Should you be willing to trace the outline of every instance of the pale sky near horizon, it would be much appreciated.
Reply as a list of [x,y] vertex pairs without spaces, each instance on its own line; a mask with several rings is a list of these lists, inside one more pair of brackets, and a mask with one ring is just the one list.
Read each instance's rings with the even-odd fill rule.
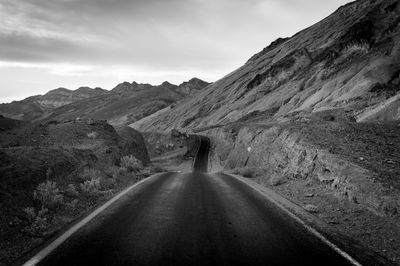
[[154,0],[0,0],[0,103],[24,98],[32,95],[43,94],[52,89],[60,87],[75,89],[81,86],[100,87],[110,90],[122,81],[159,84],[166,80],[172,83],[178,84],[193,77],[197,77],[210,82],[218,79],[245,63],[246,60],[279,37],[288,37],[322,19],[350,0]]

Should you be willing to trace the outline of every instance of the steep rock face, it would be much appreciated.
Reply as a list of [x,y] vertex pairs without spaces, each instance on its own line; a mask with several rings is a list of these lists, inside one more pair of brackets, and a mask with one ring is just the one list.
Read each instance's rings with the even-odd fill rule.
[[11,103],[7,104],[0,104],[0,114],[11,118],[23,120],[33,120],[41,116],[46,113],[59,107],[85,99],[107,93],[107,91],[100,88],[92,89],[88,87],[81,87],[76,90],[69,90],[64,88],[60,88],[50,91],[44,95],[31,96],[21,101],[15,101]]
[[359,121],[391,120],[400,118],[398,106],[400,59],[400,4],[394,0],[360,0],[342,7],[329,17],[289,38],[279,39],[261,52],[252,57],[245,65],[209,86],[195,97],[188,99],[169,112],[165,112],[137,128],[142,131],[167,130],[174,128],[198,128],[220,124],[230,123],[245,119],[255,113],[265,114],[265,120],[280,121],[296,120],[298,114],[304,112],[316,112],[335,109],[341,109]]

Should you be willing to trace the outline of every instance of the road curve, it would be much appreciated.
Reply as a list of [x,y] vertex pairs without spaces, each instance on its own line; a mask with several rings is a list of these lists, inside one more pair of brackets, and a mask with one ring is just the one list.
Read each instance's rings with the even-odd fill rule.
[[270,265],[353,265],[318,238],[311,234],[285,213],[254,190],[231,176],[223,174],[206,174],[208,151],[211,144],[207,138],[203,138],[194,165],[194,172],[189,174],[168,173],[151,178],[133,189],[122,199],[108,208],[41,261],[38,265]]

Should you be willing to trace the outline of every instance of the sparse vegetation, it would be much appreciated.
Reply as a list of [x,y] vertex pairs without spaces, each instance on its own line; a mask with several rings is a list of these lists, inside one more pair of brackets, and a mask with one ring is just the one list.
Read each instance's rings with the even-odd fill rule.
[[81,181],[86,181],[95,179],[101,177],[102,174],[101,173],[99,170],[92,168],[85,168],[83,172],[79,177]]
[[79,194],[78,190],[77,190],[75,185],[73,184],[68,184],[67,189],[65,191],[66,196],[71,197],[77,197]]
[[48,214],[48,209],[42,206],[40,210],[36,211],[34,207],[28,207],[23,209],[24,212],[29,223],[23,230],[26,233],[33,236],[41,235],[48,227],[49,225],[47,216]]
[[46,182],[39,184],[35,190],[33,196],[33,198],[37,201],[43,206],[50,209],[56,209],[61,207],[64,203],[64,198],[59,189],[56,182],[50,181],[46,181]]
[[128,155],[130,156],[125,156],[121,158],[121,167],[125,168],[130,172],[137,171],[143,168],[143,164],[136,158],[132,155]]
[[[95,206],[103,202],[116,193],[149,175],[149,168],[144,169],[139,159],[148,162],[148,156],[145,144],[139,132],[129,130],[123,137],[110,125],[103,121],[84,120],[78,121],[67,120],[40,124],[33,126],[14,120],[0,117],[0,123],[1,147],[0,152],[2,163],[2,169],[0,186],[8,192],[2,196],[0,210],[0,264],[9,265],[23,253],[47,240],[49,236],[70,222],[91,210]],[[132,154],[135,159],[128,157],[125,165],[136,171],[130,172],[125,168],[116,165],[121,157],[126,154]],[[15,148],[9,149],[10,145]]]
[[97,196],[100,192],[101,187],[100,182],[100,178],[92,178],[92,179],[84,181],[85,182],[81,184],[80,187],[82,191],[90,196]]

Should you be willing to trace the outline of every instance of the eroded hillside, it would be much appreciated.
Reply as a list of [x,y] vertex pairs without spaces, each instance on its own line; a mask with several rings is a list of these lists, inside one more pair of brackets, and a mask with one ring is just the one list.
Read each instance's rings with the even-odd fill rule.
[[97,121],[92,119],[61,122],[53,121],[49,123],[35,124],[11,119],[0,116],[0,248],[0,265],[7,265],[31,249],[36,247],[73,221],[85,214],[95,206],[111,197],[128,186],[148,176],[156,170],[153,166],[149,165],[149,157],[143,137],[140,133],[128,127],[115,128],[103,121]]
[[228,123],[246,119],[255,115],[262,116],[267,120],[281,121],[296,120],[298,112],[316,112],[329,109],[340,109],[360,121],[390,120],[399,118],[399,110],[400,54],[399,25],[400,3],[394,0],[383,1],[361,0],[342,7],[329,17],[289,38],[279,39],[251,58],[240,68],[214,83],[196,97],[186,101],[169,112],[164,112],[137,128],[142,131],[163,130],[174,128],[196,128]]

